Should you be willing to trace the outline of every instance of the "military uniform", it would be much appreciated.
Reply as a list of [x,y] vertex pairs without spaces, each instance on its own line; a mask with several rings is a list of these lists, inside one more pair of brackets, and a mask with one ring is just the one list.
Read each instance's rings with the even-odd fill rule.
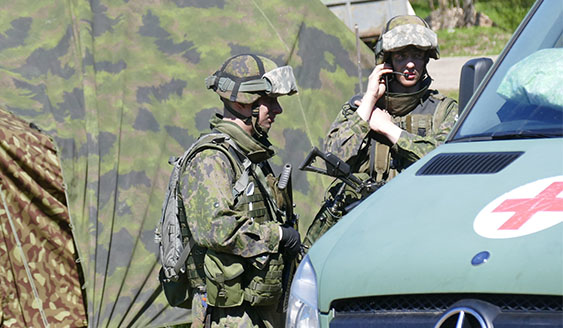
[[[284,325],[284,314],[277,311],[283,290],[282,281],[284,266],[284,256],[288,256],[284,237],[288,228],[284,223],[282,197],[277,187],[277,183],[268,161],[274,154],[266,134],[257,124],[258,113],[253,110],[253,117],[244,117],[239,113],[232,113],[248,124],[253,124],[254,133],[250,134],[240,126],[218,115],[210,120],[211,134],[200,137],[196,143],[194,155],[180,177],[180,190],[190,233],[196,244],[187,262],[187,273],[190,285],[200,291],[194,297],[192,302],[193,328],[208,325],[212,327],[280,327]],[[277,95],[290,94],[293,75],[287,70],[274,70],[275,64],[267,59],[252,55],[241,55],[229,59],[223,67],[206,81],[208,88],[212,88],[223,98],[242,103],[252,104],[261,96],[253,93],[259,91]],[[268,76],[268,84],[262,84],[261,76]],[[225,101],[225,110],[234,111]],[[275,83],[277,78],[283,83]]]
[[326,152],[331,152],[351,165],[353,172],[365,173],[379,181],[388,181],[416,161],[445,141],[447,136],[457,119],[458,111],[457,103],[453,99],[442,96],[437,91],[426,89],[422,92],[411,96],[418,99],[417,104],[408,114],[402,116],[398,115],[393,115],[393,121],[404,130],[397,143],[390,147],[371,130],[368,122],[363,120],[346,104],[333,123],[324,142]]

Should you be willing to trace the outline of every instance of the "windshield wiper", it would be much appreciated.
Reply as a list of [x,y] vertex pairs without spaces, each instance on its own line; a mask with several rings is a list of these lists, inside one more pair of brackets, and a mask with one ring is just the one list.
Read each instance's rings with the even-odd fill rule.
[[473,135],[455,139],[449,142],[467,142],[480,141],[501,140],[524,139],[547,138],[562,137],[563,135],[562,133],[542,133],[527,131],[523,131],[519,132],[501,133],[482,135]]
[[523,131],[519,132],[515,132],[494,134],[490,136],[492,140],[502,140],[521,139],[525,139],[546,138],[559,137],[563,136],[561,133],[543,133],[528,131]]

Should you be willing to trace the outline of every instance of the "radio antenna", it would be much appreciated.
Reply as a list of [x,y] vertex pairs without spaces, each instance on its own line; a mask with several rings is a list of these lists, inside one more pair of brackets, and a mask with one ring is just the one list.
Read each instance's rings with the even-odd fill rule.
[[356,44],[357,60],[357,64],[359,83],[359,91],[362,96],[363,94],[362,73],[361,65],[360,50],[360,44],[359,29],[357,24],[354,25],[356,40]]

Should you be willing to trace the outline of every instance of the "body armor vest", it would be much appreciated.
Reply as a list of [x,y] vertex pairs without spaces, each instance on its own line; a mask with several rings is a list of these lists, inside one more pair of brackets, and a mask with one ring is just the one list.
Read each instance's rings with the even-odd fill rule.
[[[431,94],[426,101],[415,107],[415,109],[405,116],[397,116],[393,117],[393,122],[402,129],[410,133],[425,137],[433,127],[433,117],[439,105],[449,106],[449,102],[443,101],[446,97],[439,94]],[[406,168],[403,164],[398,162],[392,158],[392,153],[391,149],[388,145],[374,137],[369,139],[369,164],[368,173],[376,182],[388,181],[397,175],[402,169]]]
[[[241,305],[244,300],[254,306],[263,305],[272,305],[277,303],[282,293],[283,258],[281,253],[264,255],[252,258],[243,258],[239,256],[209,250],[196,244],[186,263],[188,279],[191,286],[202,291],[207,291],[207,303],[212,306],[223,307],[231,307]],[[233,184],[233,195],[236,199],[236,204],[234,210],[244,212],[252,221],[258,224],[270,221],[281,221],[275,195],[277,191],[271,181],[275,181],[270,166],[264,161],[262,165],[251,163],[238,148],[234,142],[225,134],[218,134],[211,140],[207,140],[195,147],[194,153],[211,148],[222,152],[228,157],[235,172],[235,180]]]

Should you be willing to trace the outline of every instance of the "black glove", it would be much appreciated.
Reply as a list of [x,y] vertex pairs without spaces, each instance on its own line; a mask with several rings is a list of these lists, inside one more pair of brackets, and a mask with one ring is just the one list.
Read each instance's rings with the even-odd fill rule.
[[301,240],[299,232],[294,229],[294,228],[286,226],[281,226],[282,230],[282,237],[280,243],[280,252],[283,248],[283,250],[288,256],[295,257],[300,252],[301,248]]

